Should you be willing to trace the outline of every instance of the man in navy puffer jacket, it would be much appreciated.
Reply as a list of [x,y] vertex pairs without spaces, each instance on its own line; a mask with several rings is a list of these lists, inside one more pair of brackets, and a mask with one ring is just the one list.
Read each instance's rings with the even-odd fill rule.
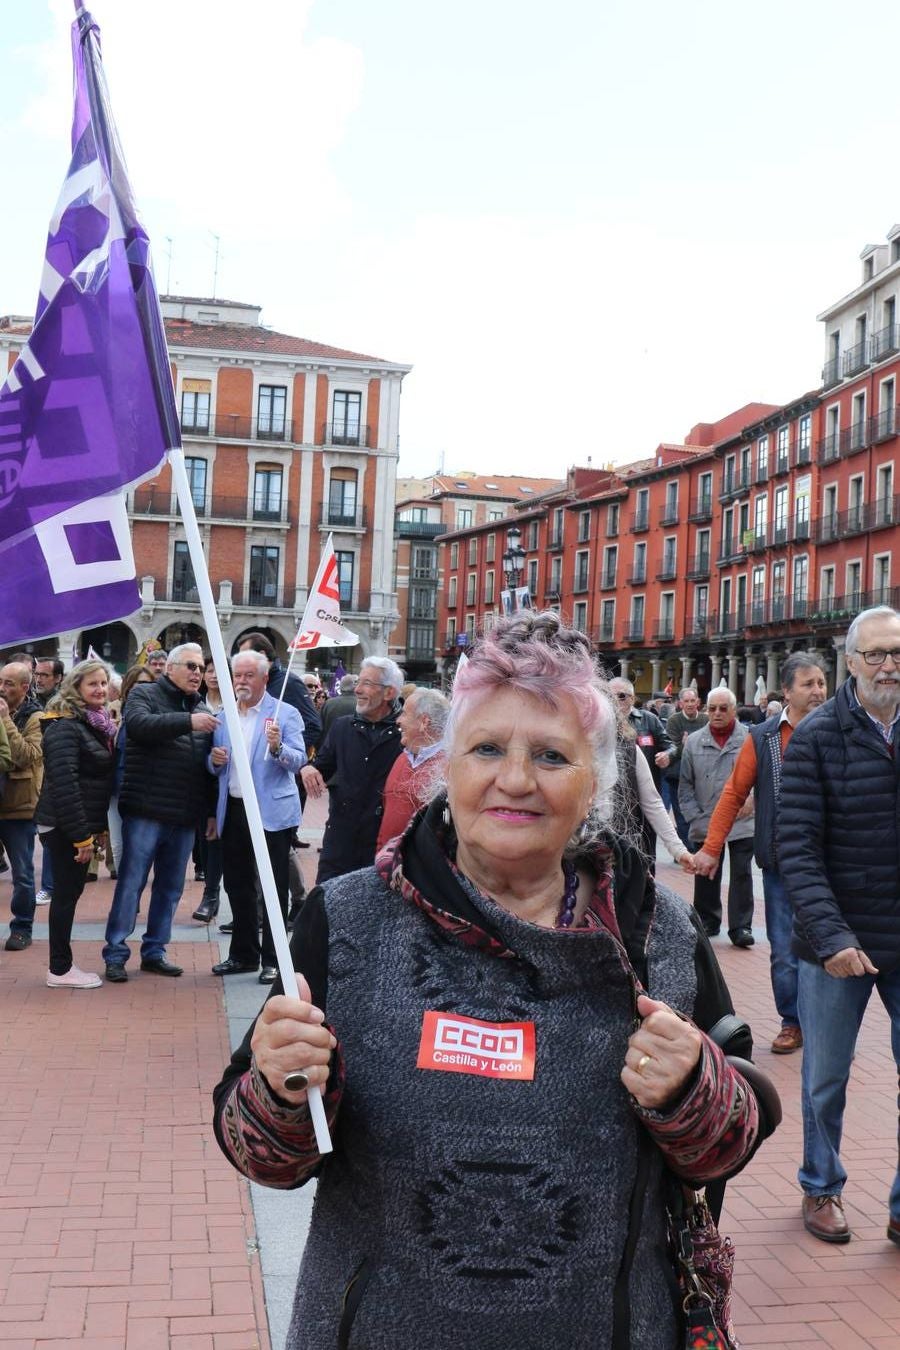
[[[803,1033],[802,1102],[804,1153],[798,1179],[804,1192],[803,1217],[806,1229],[825,1242],[847,1242],[851,1236],[840,1198],[847,1175],[839,1154],[846,1091],[858,1030],[874,988],[891,1016],[893,1045],[900,1045],[900,735],[900,613],[886,606],[861,612],[847,630],[846,653],[850,676],[829,701],[798,725],[784,755],[778,830],[778,849],[782,875],[794,910],[794,950],[799,958],[799,1017]],[[900,1168],[891,1189],[888,1237],[900,1246]]]

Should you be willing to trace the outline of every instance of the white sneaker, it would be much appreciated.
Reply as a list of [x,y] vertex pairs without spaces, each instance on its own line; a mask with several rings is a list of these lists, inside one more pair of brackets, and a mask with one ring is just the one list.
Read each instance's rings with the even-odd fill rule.
[[36,895],[36,905],[46,905],[51,903],[52,897],[51,893],[45,890],[39,890]]
[[92,989],[101,987],[102,982],[99,976],[93,973],[83,971],[73,965],[64,975],[56,975],[49,971],[47,972],[46,983],[48,987],[54,987]]

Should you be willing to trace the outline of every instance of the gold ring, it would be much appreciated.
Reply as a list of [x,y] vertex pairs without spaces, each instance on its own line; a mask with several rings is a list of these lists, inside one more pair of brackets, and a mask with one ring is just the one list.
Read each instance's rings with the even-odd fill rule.
[[652,1057],[644,1052],[641,1056],[636,1067],[636,1073],[641,1074],[646,1064],[649,1063]]

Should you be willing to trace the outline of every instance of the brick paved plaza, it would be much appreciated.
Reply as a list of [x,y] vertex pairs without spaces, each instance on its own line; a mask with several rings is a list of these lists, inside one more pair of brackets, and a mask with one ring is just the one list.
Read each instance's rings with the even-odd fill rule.
[[[266,992],[248,975],[231,979],[226,1009],[222,982],[208,973],[220,950],[218,936],[189,919],[202,888],[188,882],[170,955],[186,969],[178,981],[134,973],[128,984],[88,992],[46,989],[46,910],[39,910],[35,944],[23,953],[0,954],[3,1094],[0,1109],[0,1345],[5,1350],[69,1350],[78,1345],[109,1350],[281,1350],[308,1202],[303,1193],[284,1196],[252,1190],[222,1159],[211,1135],[211,1093],[228,1053],[229,1034],[238,1036]],[[736,1321],[744,1346],[900,1350],[900,1252],[885,1239],[887,1197],[896,1157],[897,1085],[886,1016],[874,1003],[865,1023],[852,1076],[843,1152],[850,1177],[845,1195],[853,1242],[830,1248],[802,1230],[795,1177],[800,1140],[798,1055],[778,1059],[767,1048],[778,1027],[768,982],[768,954],[758,905],[755,949],[740,952],[721,939],[715,941],[737,1005],[755,1027],[759,1061],[777,1080],[785,1107],[784,1126],[729,1189],[723,1226],[735,1238],[738,1254]],[[78,965],[99,971],[102,928],[113,888],[105,876],[80,901],[75,950]],[[0,878],[0,935],[7,932],[9,881]],[[659,875],[688,894],[677,869],[661,862]],[[319,807],[307,813],[306,833],[316,844]],[[315,846],[303,854],[307,871],[315,869]]]

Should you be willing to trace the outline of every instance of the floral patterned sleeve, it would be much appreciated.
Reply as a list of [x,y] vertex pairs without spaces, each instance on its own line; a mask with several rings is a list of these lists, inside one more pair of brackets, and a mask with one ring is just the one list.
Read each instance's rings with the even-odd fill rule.
[[702,1186],[713,1180],[731,1176],[746,1163],[759,1142],[760,1114],[757,1098],[747,1081],[727,1060],[721,1049],[704,1035],[701,1057],[696,1074],[686,1095],[670,1113],[643,1108],[632,1100],[632,1107],[664,1155],[671,1170],[686,1181]]
[[[305,1104],[297,1107],[282,1100],[273,1092],[252,1058],[249,1069],[231,1081],[228,1093],[217,1103],[216,1134],[224,1153],[235,1168],[251,1180],[273,1188],[290,1189],[301,1186],[315,1174],[321,1162],[310,1113]],[[323,1101],[329,1129],[333,1130],[344,1088],[344,1062],[338,1045]]]

